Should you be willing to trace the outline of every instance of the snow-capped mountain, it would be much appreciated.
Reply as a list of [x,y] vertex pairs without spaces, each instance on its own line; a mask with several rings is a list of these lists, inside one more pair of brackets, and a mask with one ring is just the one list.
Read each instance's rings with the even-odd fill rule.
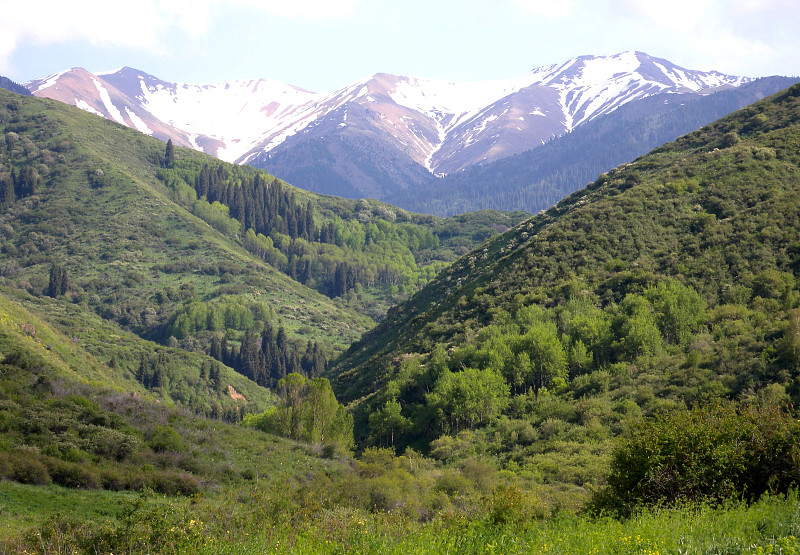
[[[95,75],[77,68],[25,84],[36,95],[60,100],[166,140],[208,152],[224,160],[270,168],[272,159],[292,157],[292,149],[333,159],[342,171],[364,175],[352,186],[361,193],[379,197],[386,184],[359,165],[367,157],[384,170],[409,176],[418,171],[446,174],[529,150],[632,101],[657,94],[712,91],[741,85],[751,79],[717,73],[688,70],[638,51],[608,56],[581,56],[556,65],[538,68],[516,78],[481,82],[457,82],[378,74],[330,93],[314,93],[274,80],[233,81],[207,85],[166,82],[131,67]],[[388,159],[399,167],[397,171],[385,167]]]
[[201,150],[227,161],[235,161],[261,140],[264,134],[281,125],[283,116],[312,101],[319,95],[273,80],[233,81],[207,85],[166,82],[134,68],[124,67],[116,71],[93,74],[81,68],[76,68],[25,84],[34,95],[56,99],[162,139],[172,138],[176,144]]

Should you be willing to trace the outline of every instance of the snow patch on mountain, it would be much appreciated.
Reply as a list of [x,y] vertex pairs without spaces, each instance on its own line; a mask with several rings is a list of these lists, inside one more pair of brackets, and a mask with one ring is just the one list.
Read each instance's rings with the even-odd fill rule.
[[91,78],[100,96],[100,98],[108,114],[117,122],[123,125],[127,125],[122,115],[113,103],[107,90],[96,78]]
[[26,87],[33,93],[55,86],[60,78],[71,70],[65,70],[60,72],[56,73],[39,80],[35,80],[29,83],[26,83]]
[[135,128],[142,133],[149,135],[153,135],[153,132],[141,118],[129,108],[127,106],[125,109],[129,119]]
[[106,117],[102,113],[94,108],[82,99],[77,99],[76,97],[75,101],[75,105],[79,108],[90,113],[97,115],[101,117]]

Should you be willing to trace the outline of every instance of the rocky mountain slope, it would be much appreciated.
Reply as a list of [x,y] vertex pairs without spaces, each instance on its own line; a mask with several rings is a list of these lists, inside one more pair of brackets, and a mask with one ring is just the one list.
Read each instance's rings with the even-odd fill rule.
[[478,164],[484,164],[538,147],[630,102],[657,94],[708,93],[748,83],[748,78],[685,69],[640,52],[627,52],[611,56],[583,56],[558,64],[535,69],[517,78],[480,82],[455,82],[390,75],[380,73],[329,93],[314,93],[272,80],[231,81],[214,84],[169,83],[131,67],[97,75],[77,68],[25,84],[38,96],[54,98],[157,137],[210,153],[224,160],[250,164],[277,173],[289,172],[291,180],[306,189],[380,198],[395,189],[428,182],[431,175],[450,174]]

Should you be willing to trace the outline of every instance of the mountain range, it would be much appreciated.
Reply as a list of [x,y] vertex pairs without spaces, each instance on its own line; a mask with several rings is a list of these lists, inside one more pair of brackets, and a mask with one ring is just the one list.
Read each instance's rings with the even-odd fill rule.
[[684,69],[668,61],[639,52],[626,52],[609,56],[582,56],[549,66],[537,68],[521,76],[495,81],[456,82],[379,73],[328,93],[315,93],[275,80],[261,79],[202,84],[172,83],[130,67],[94,74],[78,67],[25,84],[35,95],[57,99],[156,137],[212,154],[220,159],[263,168],[307,190],[358,198],[401,199],[404,189],[415,195],[416,187],[433,187],[441,176],[458,174],[468,168],[486,165],[547,144],[608,115],[627,104],[663,94],[665,103],[675,103],[676,95],[704,95],[735,88],[751,82],[751,78]]

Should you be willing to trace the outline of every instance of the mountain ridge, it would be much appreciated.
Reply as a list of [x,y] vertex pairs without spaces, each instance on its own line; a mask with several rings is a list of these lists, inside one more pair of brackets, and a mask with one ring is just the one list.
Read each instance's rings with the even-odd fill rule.
[[493,160],[536,147],[634,99],[665,92],[711,91],[748,82],[749,78],[689,70],[640,52],[626,52],[610,56],[580,56],[565,62],[537,68],[521,76],[493,81],[459,82],[378,73],[328,93],[313,93],[276,80],[262,79],[230,81],[213,84],[170,83],[131,67],[93,75],[78,68],[26,83],[35,95],[51,97],[73,104],[149,134],[213,154],[223,160],[259,165],[271,152],[314,137],[353,127],[362,133],[376,134],[381,142],[434,174],[452,173],[471,165]]

